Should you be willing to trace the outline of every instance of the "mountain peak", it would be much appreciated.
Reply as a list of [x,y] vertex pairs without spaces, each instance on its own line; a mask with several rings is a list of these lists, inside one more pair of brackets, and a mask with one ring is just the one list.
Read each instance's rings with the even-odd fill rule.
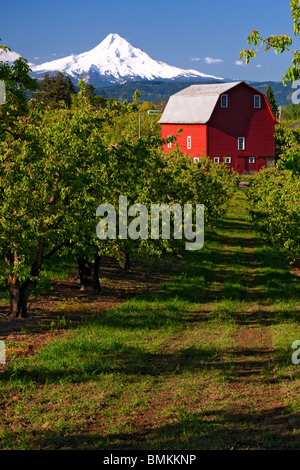
[[195,70],[189,70],[181,69],[153,59],[147,54],[140,49],[134,47],[125,39],[116,33],[110,33],[103,41],[90,51],[56,60],[32,67],[33,72],[35,76],[46,73],[54,73],[59,71],[77,80],[83,78],[87,81],[94,84],[94,86],[98,86],[104,82],[108,84],[119,83],[125,83],[130,81],[149,80],[166,80],[168,81],[176,79],[183,80],[223,80],[222,78],[204,74]]
[[121,37],[121,36],[116,33],[110,33],[110,34],[106,36],[106,37],[99,45],[99,46],[103,44],[104,45],[107,47],[111,46],[114,42],[127,42],[126,40]]
[[90,51],[87,53],[100,53],[100,51],[110,51],[114,49],[121,48],[119,47],[124,48],[123,53],[129,54],[128,53],[128,49],[129,51],[132,47],[127,40],[123,38],[119,35],[116,33],[110,33],[110,34],[106,36],[106,38]]

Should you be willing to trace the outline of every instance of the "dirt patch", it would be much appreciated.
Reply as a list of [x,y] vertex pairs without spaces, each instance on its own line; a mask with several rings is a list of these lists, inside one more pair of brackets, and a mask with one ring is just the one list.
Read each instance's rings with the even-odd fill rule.
[[175,266],[176,259],[162,260],[153,268],[146,268],[140,260],[132,261],[131,270],[124,271],[115,259],[107,257],[102,260],[100,277],[101,285],[101,292],[97,294],[79,291],[79,279],[76,274],[62,280],[52,281],[47,292],[34,296],[29,303],[29,318],[23,319],[12,318],[8,316],[9,312],[9,305],[0,307],[0,339],[13,343],[10,348],[10,354],[17,355],[27,355],[32,353],[55,337],[62,335],[64,329],[77,326],[86,320],[101,315],[107,310],[113,308],[132,297],[148,294],[156,290],[160,282],[167,280],[170,265]]

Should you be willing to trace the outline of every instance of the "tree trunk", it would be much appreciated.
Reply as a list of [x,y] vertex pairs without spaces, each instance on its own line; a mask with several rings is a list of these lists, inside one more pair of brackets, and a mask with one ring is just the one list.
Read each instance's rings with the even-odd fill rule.
[[120,253],[121,257],[121,260],[119,261],[119,265],[124,271],[128,271],[130,268],[130,253],[128,252],[122,252]]
[[[28,317],[28,311],[27,306],[29,297],[37,283],[37,280],[27,278],[21,286],[17,276],[13,273],[8,275],[8,285],[10,297],[10,315],[20,318],[24,318]],[[36,255],[31,267],[30,275],[37,278],[40,272],[43,258],[44,245],[44,241],[42,238],[38,244]],[[5,262],[12,268],[19,262],[18,254],[15,252],[13,253],[5,253]]]
[[8,281],[8,285],[10,297],[10,315],[15,317],[24,318],[28,317],[28,310],[27,306],[29,297],[37,283],[36,281],[28,280],[28,279],[23,283],[21,287],[20,286],[18,278],[14,275],[10,275]]
[[80,282],[80,290],[83,291],[99,292],[101,289],[101,287],[99,279],[100,257],[97,253],[94,256],[94,262],[89,262],[83,257],[78,257],[78,267]]
[[10,315],[13,316],[18,317],[20,312],[20,287],[18,278],[13,274],[8,275],[8,286],[10,298]]

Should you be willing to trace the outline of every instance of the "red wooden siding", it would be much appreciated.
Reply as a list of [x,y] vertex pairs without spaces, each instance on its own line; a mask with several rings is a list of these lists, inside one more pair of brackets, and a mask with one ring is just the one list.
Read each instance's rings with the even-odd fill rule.
[[[176,142],[179,146],[183,153],[187,153],[188,155],[196,157],[203,156],[203,154],[207,155],[207,127],[205,124],[201,125],[189,125],[167,124],[161,124],[161,134],[162,138],[167,138],[171,134],[177,138]],[[191,149],[187,149],[187,137],[191,135]],[[164,151],[170,151],[171,149],[167,145],[164,145]],[[183,130],[178,137],[177,134],[178,129],[183,129]],[[172,148],[174,148],[175,144],[172,144]]]
[[[254,165],[253,171],[261,168],[262,163],[261,157],[275,157],[274,129],[274,120],[264,97],[265,96],[261,96],[261,108],[254,108],[254,95],[258,93],[254,90],[242,84],[228,91],[228,108],[221,108],[219,100],[210,120],[208,128],[208,153],[210,157],[220,156],[222,157],[231,156],[233,161],[231,165],[238,169],[238,166],[246,170],[251,169],[251,165]],[[245,137],[245,150],[238,150],[238,137]],[[249,168],[246,167],[250,156],[256,157],[256,164],[248,164]]]

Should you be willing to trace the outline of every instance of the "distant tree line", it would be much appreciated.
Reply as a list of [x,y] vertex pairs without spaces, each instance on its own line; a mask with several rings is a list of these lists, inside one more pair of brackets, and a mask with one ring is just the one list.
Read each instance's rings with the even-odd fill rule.
[[[62,102],[70,109],[77,106],[77,96],[79,91],[79,87],[75,85],[70,77],[59,72],[54,75],[47,73],[44,75],[43,79],[38,82],[37,90],[33,91],[31,97],[37,100],[47,107],[54,109]],[[84,84],[85,95],[91,104],[97,108],[102,108],[115,106],[119,99],[111,98],[106,98],[101,95],[97,95],[97,90],[93,84],[83,82]],[[282,118],[290,121],[300,120],[300,105],[292,103],[282,109]],[[279,119],[279,109],[273,91],[269,83],[265,94],[275,118]],[[141,104],[139,103],[140,95],[139,91],[138,99],[138,103],[144,111],[151,109],[164,109],[166,103],[162,101],[158,104],[153,101],[145,101]],[[136,90],[131,98],[134,103],[137,99]],[[127,103],[128,99],[123,100]],[[130,90],[132,90],[132,83],[131,86]]]
[[[62,101],[70,109],[74,104],[76,107],[77,101],[76,97],[79,91],[79,87],[74,85],[72,78],[59,72],[54,75],[47,73],[44,75],[43,79],[38,82],[37,89],[31,93],[31,97],[42,103],[46,107],[53,109],[59,106]],[[90,103],[97,107],[105,107],[107,100],[102,96],[97,96],[96,91],[93,85],[84,82],[85,95],[89,99]]]

